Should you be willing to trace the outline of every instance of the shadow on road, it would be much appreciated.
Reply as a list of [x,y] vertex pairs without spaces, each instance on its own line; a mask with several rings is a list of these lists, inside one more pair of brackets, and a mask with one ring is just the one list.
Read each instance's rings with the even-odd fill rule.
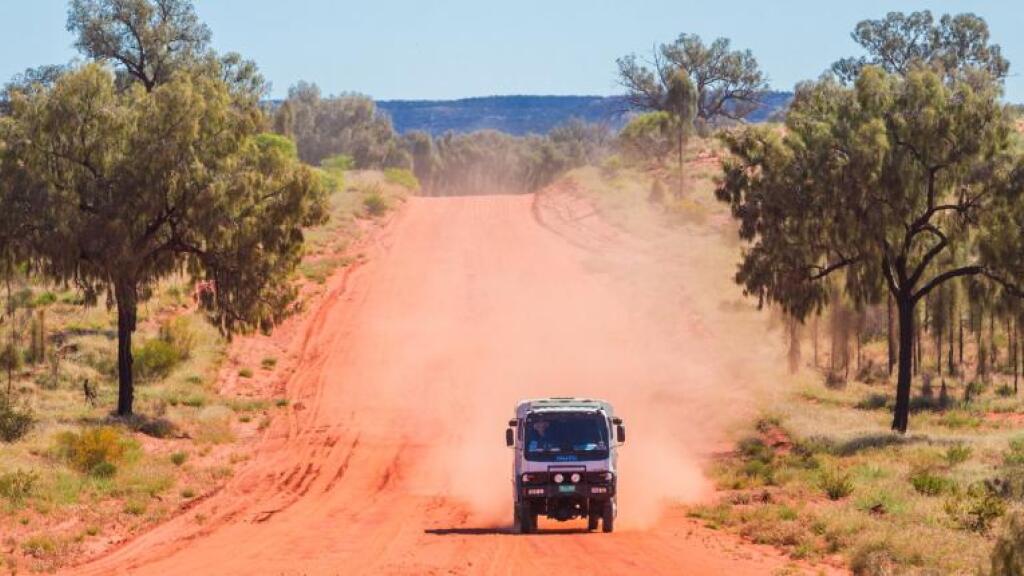
[[[519,534],[510,527],[467,527],[463,528],[448,528],[426,529],[424,533],[433,535],[442,536],[460,535],[469,536],[506,535],[514,535]],[[588,530],[580,528],[566,528],[562,529],[542,529],[530,535],[553,535],[576,534],[587,534]]]

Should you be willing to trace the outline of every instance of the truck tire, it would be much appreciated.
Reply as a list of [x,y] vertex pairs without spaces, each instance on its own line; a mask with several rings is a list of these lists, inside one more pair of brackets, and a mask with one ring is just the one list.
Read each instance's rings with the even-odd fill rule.
[[536,514],[531,511],[528,504],[524,503],[522,504],[516,504],[514,508],[514,531],[521,534],[527,534],[535,532],[537,523]]
[[598,525],[601,519],[601,515],[595,510],[590,512],[588,516],[588,531],[595,531],[598,529]]
[[602,513],[602,531],[605,533],[610,533],[614,531],[615,510],[614,501],[610,500],[605,502]]

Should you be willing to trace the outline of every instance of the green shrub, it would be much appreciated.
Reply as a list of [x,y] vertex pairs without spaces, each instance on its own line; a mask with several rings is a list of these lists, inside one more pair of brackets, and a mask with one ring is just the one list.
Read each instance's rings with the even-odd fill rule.
[[133,351],[134,360],[133,369],[135,377],[142,381],[150,381],[166,377],[182,359],[173,345],[162,339],[158,338],[149,340]]
[[181,497],[185,499],[190,499],[195,497],[195,491],[191,488],[184,488],[180,493]]
[[970,486],[966,494],[957,494],[947,500],[944,507],[946,512],[950,517],[961,529],[984,534],[989,532],[994,522],[1004,515],[1006,511],[1006,505],[999,495],[983,483],[977,483]]
[[388,210],[388,202],[380,192],[376,190],[369,193],[363,200],[363,204],[367,214],[373,217],[383,216]]
[[0,399],[0,441],[10,443],[17,441],[26,436],[35,423],[35,418],[30,408],[26,407],[20,408],[11,401]]
[[27,555],[37,559],[46,559],[51,558],[57,555],[60,547],[54,538],[45,534],[39,534],[31,537],[24,541],[21,546],[23,552]]
[[826,495],[831,500],[839,500],[848,496],[853,492],[854,488],[853,480],[848,472],[842,470],[835,466],[824,466],[819,473],[819,485]]
[[277,359],[273,357],[266,357],[261,360],[261,367],[265,370],[271,370],[275,368],[277,364]]
[[972,453],[972,448],[965,444],[959,443],[947,448],[945,455],[945,459],[948,465],[955,466],[967,461],[970,457]]
[[18,470],[17,471],[0,474],[0,496],[6,499],[13,504],[19,504],[30,496],[39,478],[38,473]]
[[103,461],[97,464],[89,470],[89,475],[98,478],[110,478],[117,474],[117,467],[112,463]]
[[0,350],[0,371],[5,372],[9,371],[14,372],[21,370],[24,360],[22,352],[10,343],[3,346]]
[[190,319],[185,316],[180,316],[162,324],[160,328],[158,337],[162,341],[167,343],[173,349],[177,356],[178,361],[186,360],[190,358],[195,346],[196,336],[191,326]]
[[170,458],[172,463],[176,466],[182,466],[186,462],[188,455],[186,452],[179,451],[171,454]]
[[384,172],[385,181],[399,185],[409,190],[417,190],[421,187],[417,178],[410,170],[398,168],[387,168]]
[[1004,531],[997,540],[991,555],[991,576],[1024,576],[1024,516],[1018,512],[1012,516],[1007,523]]
[[857,576],[891,576],[899,573],[899,562],[889,543],[882,541],[873,541],[857,546],[850,556],[850,571]]
[[1024,437],[1019,437],[1009,441],[1009,449],[1004,455],[1004,465],[1007,466],[1017,467],[1024,466]]
[[253,370],[247,367],[239,370],[238,376],[242,378],[253,378]]
[[116,468],[109,468],[123,459],[129,446],[129,442],[118,429],[110,426],[103,426],[84,430],[78,433],[70,431],[66,431],[59,434],[56,439],[56,453],[72,467],[83,473],[95,473],[99,476],[110,473],[116,472]]
[[32,307],[44,307],[57,302],[57,297],[52,291],[44,291],[35,296],[32,302]]
[[856,404],[855,408],[862,410],[878,410],[886,408],[888,401],[888,395],[877,393],[871,393]]
[[321,168],[328,171],[337,171],[342,172],[352,170],[356,167],[355,162],[352,156],[344,154],[339,154],[323,159],[321,162]]
[[923,495],[930,496],[936,496],[944,493],[953,491],[955,484],[952,480],[935,472],[927,467],[912,471],[909,479],[912,485],[917,492]]

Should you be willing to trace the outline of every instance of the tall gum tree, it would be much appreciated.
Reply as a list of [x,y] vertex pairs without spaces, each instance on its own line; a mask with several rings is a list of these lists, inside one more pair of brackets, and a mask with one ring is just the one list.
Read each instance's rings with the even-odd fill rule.
[[896,305],[899,329],[897,390],[892,429],[902,433],[908,431],[915,308],[934,289],[956,278],[973,277],[991,281],[1010,294],[1021,296],[1024,209],[1021,205],[1024,180],[1019,160],[1013,156],[1010,124],[999,99],[999,85],[983,72],[965,74],[965,79],[945,78],[932,68],[916,68],[903,75],[894,75],[867,65],[850,88],[828,78],[800,86],[782,132],[768,127],[751,127],[722,136],[731,154],[725,161],[717,198],[730,204],[733,216],[740,222],[740,237],[748,242],[735,279],[748,293],[777,304],[800,320],[825,304],[829,281],[841,286],[855,303],[878,303],[888,291]]
[[118,312],[118,415],[130,415],[133,407],[132,335],[136,327],[138,304],[146,299],[160,279],[184,271],[211,288],[201,292],[200,306],[224,333],[268,328],[287,313],[295,292],[289,277],[302,255],[303,227],[323,220],[324,201],[319,179],[284,148],[260,132],[265,120],[254,99],[238,97],[223,75],[181,70],[151,89],[138,82],[123,88],[110,70],[97,63],[69,71],[51,86],[11,94],[11,114],[0,123],[7,157],[30,174],[32,194],[26,209],[37,231],[30,243],[45,273],[57,279],[78,284],[93,298],[104,291]]

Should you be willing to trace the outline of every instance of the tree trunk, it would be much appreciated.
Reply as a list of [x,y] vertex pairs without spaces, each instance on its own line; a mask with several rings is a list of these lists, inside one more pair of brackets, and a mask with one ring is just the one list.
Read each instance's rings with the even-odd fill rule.
[[947,368],[947,372],[952,376],[956,376],[956,367],[954,361],[954,322],[956,315],[955,295],[949,304],[947,325],[948,329],[947,339],[948,341]]
[[789,329],[788,331],[789,335],[788,362],[789,372],[794,375],[799,369],[801,356],[800,343],[800,322],[794,317],[790,316],[788,319]]
[[[919,371],[921,362],[921,349],[920,345],[921,339],[920,335],[921,325],[917,318],[912,316],[912,322],[911,329],[913,333],[911,340],[913,348],[912,349],[912,374],[917,375]],[[901,332],[903,329],[902,318],[901,317],[900,326]]]
[[887,340],[888,362],[888,372],[890,377],[892,376],[894,367],[896,363],[896,347],[894,343],[893,316],[893,299],[890,294],[887,299]]
[[1018,393],[1018,383],[1019,373],[1018,375],[1020,344],[1019,320],[1015,318],[1013,321],[1013,361],[1012,366],[1014,382],[1014,390],[1015,394]]
[[897,299],[897,303],[899,319],[899,347],[898,370],[896,402],[892,429],[902,434],[907,432],[909,421],[910,395],[912,382],[912,376],[911,372],[913,361],[915,323],[914,318],[914,299],[908,294],[900,294]]
[[998,350],[995,339],[995,319],[996,315],[994,311],[990,316],[989,331],[989,339],[991,355],[990,356],[990,363],[991,373],[994,375],[998,374]]
[[118,398],[117,415],[122,416],[130,416],[133,412],[133,402],[134,398],[133,379],[132,336],[136,328],[137,312],[137,287],[135,281],[119,281],[115,287],[115,295],[118,317]]
[[962,375],[963,370],[964,356],[964,325],[962,313],[958,314],[959,336],[958,365],[959,371]]
[[10,404],[13,386],[13,369],[15,349],[14,348],[14,335],[15,331],[14,312],[11,285],[12,266],[9,260],[5,276],[7,299],[7,312],[8,320],[11,324],[10,339],[8,345],[9,349],[5,350],[4,358],[7,365],[7,380],[6,401]]
[[681,125],[678,131],[678,173],[677,198],[681,198],[684,192],[683,187],[684,159],[684,143],[685,135],[684,133],[685,127],[682,126],[682,122],[680,122]]
[[818,340],[818,334],[819,314],[816,314],[814,318],[812,330],[813,353],[813,357],[814,367],[817,368],[819,367]]

